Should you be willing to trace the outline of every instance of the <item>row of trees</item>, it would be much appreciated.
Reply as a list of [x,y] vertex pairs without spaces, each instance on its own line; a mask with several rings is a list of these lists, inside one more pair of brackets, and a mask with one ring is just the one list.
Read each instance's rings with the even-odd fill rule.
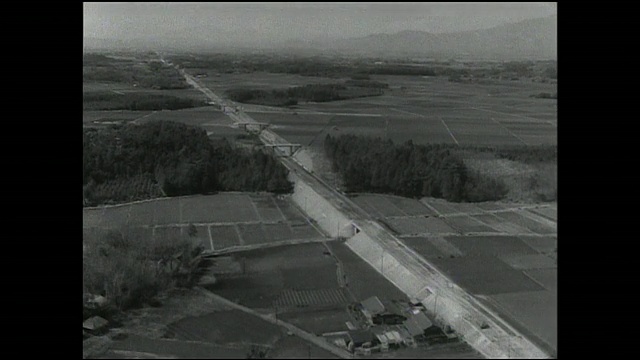
[[230,99],[237,102],[261,104],[265,105],[284,106],[295,105],[301,101],[325,102],[367,96],[381,95],[385,84],[374,82],[367,82],[367,84],[361,83],[355,84],[313,84],[285,89],[264,90],[254,89],[230,89],[226,91],[226,96]]
[[83,110],[124,110],[139,111],[162,110],[176,110],[195,107],[206,106],[205,100],[199,100],[159,94],[141,93],[129,93],[125,95],[112,92],[100,91],[83,93]]
[[[211,142],[204,129],[170,121],[158,121],[144,124],[139,126],[131,124],[102,129],[85,129],[83,149],[83,185],[85,185],[85,197],[91,205],[99,201],[106,201],[104,193],[99,197],[90,190],[98,188],[102,184],[116,180],[127,183],[127,179],[147,176],[153,178],[167,196],[174,196],[221,191],[269,191],[277,193],[286,193],[292,191],[292,185],[287,179],[288,172],[285,167],[270,156],[260,151],[254,151],[234,147],[226,140]],[[117,199],[128,196],[120,187]],[[127,191],[134,192],[137,188],[133,187]]]
[[468,201],[485,201],[502,199],[507,192],[507,188],[502,182],[484,177],[466,167],[461,158],[453,153],[448,145],[415,145],[410,141],[398,146],[389,140],[348,135],[335,138],[327,134],[324,145],[326,154],[331,160],[334,170],[340,174],[349,192],[365,192],[388,193],[409,197],[419,197],[426,196],[440,198],[455,202]]

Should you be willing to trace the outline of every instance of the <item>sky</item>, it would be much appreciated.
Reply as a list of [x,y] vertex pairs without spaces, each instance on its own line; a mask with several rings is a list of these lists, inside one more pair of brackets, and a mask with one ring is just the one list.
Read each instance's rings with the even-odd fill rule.
[[455,32],[488,28],[507,23],[548,16],[557,14],[557,3],[331,3],[277,3],[84,3],[84,37],[123,40],[145,38],[166,38],[190,35],[197,37],[224,37],[242,40],[283,41],[297,39],[304,40],[358,37],[381,33],[394,33],[406,30],[426,31],[434,33]]

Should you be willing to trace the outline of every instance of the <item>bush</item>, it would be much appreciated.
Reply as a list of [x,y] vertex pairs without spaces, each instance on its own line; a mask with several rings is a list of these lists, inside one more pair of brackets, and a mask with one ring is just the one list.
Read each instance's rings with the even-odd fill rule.
[[[199,255],[205,247],[187,238],[162,237],[155,239],[145,237],[123,228],[118,231],[104,234],[93,240],[85,239],[86,248],[83,261],[83,283],[85,293],[100,294],[106,297],[118,311],[142,307],[146,303],[154,303],[153,298],[161,292],[174,287],[190,287],[197,281],[197,271],[202,259]],[[103,310],[103,314],[110,317],[110,310]]]

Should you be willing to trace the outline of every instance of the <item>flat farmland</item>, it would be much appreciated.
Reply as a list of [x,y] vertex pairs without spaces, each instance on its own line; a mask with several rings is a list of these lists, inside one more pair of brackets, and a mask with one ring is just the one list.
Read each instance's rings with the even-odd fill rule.
[[443,258],[454,254],[444,251],[439,247],[434,245],[430,239],[425,237],[412,237],[410,238],[403,238],[402,241],[411,248],[419,254],[426,259]]
[[127,206],[114,206],[116,207],[105,208],[101,215],[102,218],[101,225],[105,227],[118,227],[123,226],[128,224],[129,216],[131,208]]
[[483,224],[469,216],[464,215],[462,216],[453,216],[445,218],[444,217],[444,221],[450,226],[455,229],[459,232],[464,233],[469,233],[474,232],[478,233],[487,232],[496,232],[496,230],[490,227]]
[[[143,202],[138,204],[135,208],[129,207],[130,211],[133,212],[128,219],[128,225],[133,226],[146,226],[151,224],[166,223],[173,223],[171,222],[156,222],[155,219],[157,209],[156,204],[158,202]],[[109,212],[111,210],[105,209],[105,212]],[[161,215],[159,212],[158,214],[159,218]],[[126,204],[122,206],[127,207]]]
[[532,248],[541,253],[549,253],[554,251],[557,247],[557,238],[551,237],[526,236],[520,236],[520,239]]
[[346,309],[346,304],[343,309],[336,309],[318,310],[311,312],[289,312],[281,314],[278,314],[278,317],[303,329],[304,330],[314,334],[320,335],[327,333],[348,330],[346,323],[348,320],[353,322]]
[[263,228],[265,232],[266,238],[269,241],[274,241],[285,240],[294,238],[293,233],[290,227],[286,224],[265,224]]
[[157,111],[150,115],[144,118],[144,122],[157,121],[173,121],[195,126],[203,126],[207,128],[212,127],[230,126],[234,123],[229,117],[219,110],[212,106],[205,107],[201,107],[169,111]]
[[83,112],[83,123],[87,123],[107,121],[124,121],[126,122],[131,121],[150,115],[153,111],[140,111],[118,110],[88,110]]
[[517,235],[524,234],[536,234],[525,227],[518,225],[508,221],[504,218],[498,216],[497,217],[498,213],[494,214],[486,213],[488,214],[475,215],[471,216],[475,219],[499,231],[504,233]]
[[502,260],[508,264],[515,269],[526,270],[539,269],[543,269],[556,268],[557,266],[554,260],[545,255],[537,254],[533,254],[529,255],[514,255],[502,257]]
[[101,91],[99,92],[108,91],[118,92],[127,91],[136,91],[139,89],[132,85],[124,83],[114,82],[105,82],[87,81],[83,81],[83,93],[88,92],[92,92]]
[[170,339],[153,339],[133,334],[129,334],[126,339],[114,341],[105,354],[95,358],[102,359],[128,359],[137,358],[194,359],[245,359],[247,354],[250,350],[250,345],[228,347],[201,342],[185,341]]
[[245,193],[223,193],[214,195],[167,198],[115,206],[83,209],[83,229],[120,228],[124,226],[132,228],[146,227],[150,229],[155,228],[156,237],[166,234],[188,236],[188,224],[195,224],[197,232],[196,238],[204,242],[206,248],[211,250],[210,232],[214,250],[218,250],[245,245],[254,245],[288,240],[320,238],[324,236],[306,221],[302,214],[291,202],[289,198],[278,198],[269,194]]
[[286,221],[286,217],[284,215],[280,210],[272,196],[266,195],[260,195],[256,194],[254,195],[250,195],[251,200],[256,207],[259,217],[261,221],[269,222]]
[[510,211],[508,212],[504,212],[496,213],[495,215],[503,219],[507,222],[514,223],[519,226],[524,227],[533,232],[539,234],[552,234],[556,231],[551,227],[522,215],[521,215],[515,211]]
[[301,359],[305,358],[318,359],[340,359],[336,355],[319,347],[318,346],[307,342],[296,336],[287,336],[282,338],[274,344],[268,354],[268,358],[279,359]]
[[416,216],[423,215],[428,216],[435,215],[434,211],[424,205],[418,200],[391,195],[367,194],[355,194],[357,195],[352,195],[351,200],[368,212],[372,215],[379,217],[400,216]]
[[241,224],[237,226],[240,231],[240,235],[245,245],[254,245],[266,243],[268,242],[268,239],[262,224]]
[[395,299],[407,301],[407,296],[392,283],[390,282],[346,246],[344,242],[331,242],[327,244],[336,258],[341,262],[343,270],[346,275],[347,288],[357,301],[361,301],[372,296],[377,296],[382,300],[391,300]]
[[[297,117],[306,117],[305,112],[323,112],[336,114],[331,123],[343,132],[375,136],[388,135],[391,139],[401,142],[411,139],[416,143],[452,143],[482,145],[537,143],[557,143],[557,129],[548,122],[557,123],[555,102],[529,98],[531,94],[542,92],[555,92],[556,85],[525,82],[494,81],[490,84],[468,84],[452,83],[443,78],[431,78],[396,76],[374,76],[377,80],[389,83],[392,88],[404,87],[404,90],[387,90],[385,95],[323,103],[307,103],[296,106]],[[288,125],[301,129],[318,124],[300,123]],[[500,121],[519,121],[514,129]],[[339,113],[354,114],[372,114],[368,117],[338,115]],[[529,116],[544,112],[544,120]]]
[[153,235],[155,239],[165,239],[180,238],[181,236],[181,228],[172,226],[170,227],[158,227],[153,230]]
[[258,344],[269,346],[274,343],[282,336],[284,331],[278,326],[238,310],[230,310],[228,311],[221,311],[195,317],[186,318],[169,325],[169,329],[173,331],[178,339],[182,340],[199,341],[222,345],[229,344]]
[[556,221],[557,221],[557,208],[553,207],[546,207],[542,208],[528,209],[528,211],[530,211],[539,215],[541,215],[551,220]]
[[446,241],[450,242],[462,251],[465,255],[470,256],[482,255],[483,256],[501,256],[538,254],[535,250],[530,247],[518,237],[508,236],[445,236]]
[[458,232],[441,219],[432,217],[412,217],[410,218],[391,218],[384,220],[398,233],[404,235],[428,233],[436,234],[441,233],[456,233]]
[[234,259],[243,266],[245,270],[242,274],[231,277],[220,276],[217,284],[206,287],[210,290],[229,299],[250,307],[263,308],[272,308],[276,304],[289,306],[302,305],[320,305],[324,302],[331,300],[333,305],[345,301],[346,295],[340,290],[337,278],[337,264],[333,258],[324,254],[325,248],[320,244],[301,244],[296,245],[248,251],[234,254]]
[[422,198],[420,201],[428,207],[434,209],[434,211],[438,213],[438,215],[446,215],[450,214],[459,213],[459,212],[452,204],[447,202],[443,200],[430,198]]
[[535,291],[544,290],[544,288],[533,281],[521,271],[514,269],[510,266],[494,256],[467,256],[452,258],[430,259],[436,266],[443,271],[455,282],[473,294],[478,295],[486,295],[530,291]]
[[407,213],[389,201],[386,196],[371,194],[359,194],[356,196],[352,196],[351,200],[371,215],[375,217],[403,216],[407,216]]
[[406,214],[411,216],[420,215],[426,215],[430,216],[435,215],[434,211],[428,208],[419,201],[415,199],[405,198],[404,197],[388,195],[384,198],[400,209]]
[[536,281],[544,286],[547,290],[555,292],[557,291],[557,285],[558,279],[557,272],[558,272],[557,268],[537,269],[531,269],[524,272]]
[[180,216],[180,202],[179,198],[175,198],[171,199],[162,199],[157,201],[146,203],[134,204],[130,206],[135,208],[134,213],[137,213],[137,210],[141,210],[149,206],[153,208],[154,212],[153,224],[161,225],[162,224],[166,224],[181,223]]
[[198,79],[198,81],[216,93],[219,91],[223,92],[232,88],[246,88],[266,90],[279,89],[310,84],[325,84],[338,82],[342,80],[322,77],[310,77],[292,74],[279,74],[262,72],[258,72],[247,74],[231,74],[217,73],[217,71],[209,69],[199,69],[187,68],[186,71],[192,75],[201,71],[208,72],[210,76]]
[[524,292],[496,294],[489,297],[495,301],[503,314],[525,326],[529,333],[533,333],[537,338],[533,338],[534,341],[540,344],[550,352],[554,354],[557,348],[557,318],[558,314],[557,309],[557,293],[550,291],[528,291]]
[[181,222],[230,222],[259,221],[258,217],[255,211],[250,196],[243,194],[216,194],[218,195],[204,196],[186,197],[178,198],[181,210]]
[[[200,243],[204,246],[205,250],[211,250],[211,242],[209,234],[209,226],[195,226],[196,233],[193,237],[194,241]],[[188,236],[188,227],[184,227],[181,234]]]
[[212,225],[208,227],[214,246],[214,250],[221,250],[227,248],[234,247],[238,246],[242,244],[238,236],[238,233],[235,226],[216,226]]

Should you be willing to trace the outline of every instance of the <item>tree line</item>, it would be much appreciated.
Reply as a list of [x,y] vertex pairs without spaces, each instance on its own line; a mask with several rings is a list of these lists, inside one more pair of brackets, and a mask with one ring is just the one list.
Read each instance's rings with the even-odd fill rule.
[[393,141],[350,135],[335,137],[327,135],[324,144],[325,153],[332,162],[333,169],[340,174],[348,191],[357,192],[390,193],[407,197],[421,197],[425,196],[445,199],[454,202],[471,202],[497,200],[505,196],[508,191],[504,183],[484,176],[467,168],[460,157],[455,154],[448,145],[416,145],[411,141],[397,145]]
[[[92,191],[99,189],[99,185],[119,180],[126,184],[131,179],[152,177],[166,196],[177,196],[193,194],[202,194],[220,191],[268,191],[276,193],[286,193],[292,190],[292,184],[287,180],[288,170],[271,156],[261,151],[254,151],[235,147],[225,139],[214,141],[210,140],[204,129],[175,122],[165,121],[155,121],[140,125],[129,124],[101,129],[83,129],[83,187],[87,205],[98,205],[99,200],[103,202],[108,200],[103,192],[99,198]],[[113,197],[118,199],[136,193],[137,187],[129,189],[118,188],[118,195],[114,192]]]
[[244,88],[227,90],[225,94],[231,100],[244,103],[252,103],[265,105],[282,106],[289,106],[298,104],[301,101],[325,102],[360,97],[380,95],[383,94],[381,83],[370,82],[369,86],[337,83],[331,84],[313,84],[285,89],[264,90],[258,89],[248,89]]
[[142,93],[135,92],[124,95],[105,91],[97,91],[93,92],[87,92],[83,94],[83,110],[125,110],[138,111],[161,110],[176,110],[195,107],[205,106],[208,104],[203,100],[199,100],[160,94]]

